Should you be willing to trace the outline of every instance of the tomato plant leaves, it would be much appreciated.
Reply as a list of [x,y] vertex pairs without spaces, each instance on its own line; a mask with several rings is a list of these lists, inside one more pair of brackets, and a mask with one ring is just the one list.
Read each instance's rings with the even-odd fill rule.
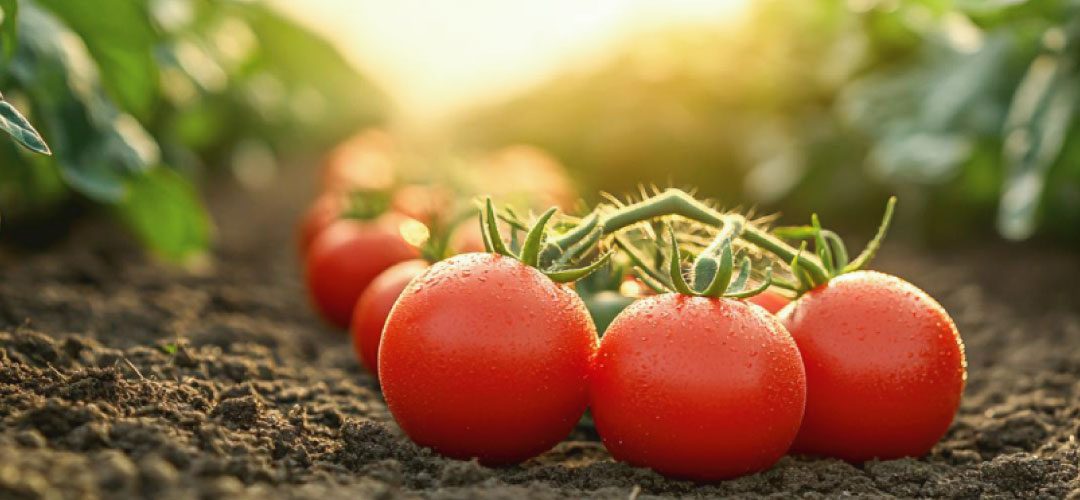
[[17,26],[18,4],[17,0],[0,0],[0,66],[7,64],[14,52],[16,44],[17,34]]
[[35,152],[47,155],[51,155],[51,151],[41,136],[25,117],[8,102],[0,96],[0,128],[13,137],[18,143]]
[[1065,33],[1064,46],[1056,53],[1049,51],[1033,60],[1014,95],[1005,125],[1003,155],[1008,171],[999,206],[998,229],[1008,239],[1026,239],[1036,231],[1037,212],[1045,187],[1048,172],[1058,159],[1080,103],[1080,76],[1076,75],[1079,62],[1074,53],[1080,37],[1080,22],[1074,22]]
[[208,246],[212,232],[212,223],[200,200],[196,190],[182,177],[172,169],[162,166],[135,178],[130,184],[126,198],[117,205],[118,216],[146,246],[159,255],[172,261],[183,262],[197,256]]
[[36,0],[37,5],[47,9],[66,24],[70,29],[81,37],[101,72],[102,83],[109,93],[121,107],[140,117],[149,116],[158,95],[158,71],[153,52],[157,39],[150,21],[147,2],[124,0]]

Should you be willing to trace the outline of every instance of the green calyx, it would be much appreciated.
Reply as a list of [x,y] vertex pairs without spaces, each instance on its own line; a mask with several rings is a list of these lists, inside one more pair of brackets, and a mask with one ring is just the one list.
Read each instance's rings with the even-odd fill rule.
[[346,205],[341,215],[342,218],[362,220],[372,220],[389,211],[391,200],[391,196],[388,192],[379,190],[356,190],[349,192],[346,196]]
[[658,293],[677,292],[688,296],[742,298],[760,294],[772,284],[772,268],[767,269],[764,277],[756,287],[748,285],[754,269],[748,256],[738,255],[731,245],[742,229],[741,224],[728,225],[717,236],[694,260],[691,266],[691,279],[687,281],[683,267],[683,256],[676,231],[669,223],[664,225],[669,239],[666,272],[657,271],[655,265],[649,265],[641,255],[621,236],[615,236],[616,244],[623,249],[633,264],[636,275],[644,283]]
[[[516,215],[512,211],[505,217],[497,216],[491,199],[487,198],[479,215],[484,244],[487,251],[519,260],[524,264],[538,269],[555,282],[563,283],[575,281],[587,276],[604,266],[610,259],[613,252],[607,252],[591,263],[582,267],[572,267],[572,263],[594,249],[601,235],[590,236],[591,230],[569,239],[564,235],[560,238],[547,238],[547,226],[558,209],[553,207],[544,212],[531,227],[521,225]],[[500,218],[507,221],[512,227],[511,241],[509,247],[504,240],[496,221]],[[527,231],[523,242],[517,242],[517,230],[527,227]]]
[[[862,269],[873,259],[888,231],[894,212],[897,200],[895,196],[888,200],[882,219],[875,235],[860,254],[850,262],[844,241],[835,232],[822,228],[817,214],[812,214],[810,225],[774,228],[771,233],[778,238],[800,242],[799,250],[788,264],[795,281],[775,280],[776,285],[796,292],[800,294],[817,287],[840,275]],[[808,247],[808,243],[813,243],[813,255],[825,270],[824,275],[811,272],[805,264],[809,255],[804,254]]]

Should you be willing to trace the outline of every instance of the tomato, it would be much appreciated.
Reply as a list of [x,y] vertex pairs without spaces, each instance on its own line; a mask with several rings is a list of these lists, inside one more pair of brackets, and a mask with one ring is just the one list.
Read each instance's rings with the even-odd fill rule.
[[568,435],[585,411],[588,400],[587,377],[589,362],[598,344],[596,330],[581,299],[569,287],[557,284],[537,270],[514,259],[493,254],[472,253],[459,255],[433,265],[406,288],[387,319],[379,352],[379,374],[387,406],[402,429],[413,441],[452,458],[466,459],[473,457],[488,465],[516,463],[544,452]]
[[476,174],[485,192],[499,199],[516,199],[524,205],[531,206],[542,210],[553,205],[569,210],[573,208],[578,196],[564,166],[556,159],[542,149],[526,145],[511,145],[493,152],[489,154],[479,162]]
[[325,319],[335,326],[348,327],[357,299],[376,276],[394,264],[418,257],[419,251],[404,240],[398,227],[402,218],[393,213],[371,221],[344,219],[338,220],[322,231],[310,246],[306,260],[306,275],[308,290],[315,306]]
[[769,289],[761,293],[750,297],[745,300],[760,306],[769,312],[775,314],[792,301],[785,296],[775,291]]
[[342,196],[328,193],[322,195],[316,199],[305,213],[298,228],[299,252],[301,256],[305,255],[311,244],[320,233],[340,217],[346,207],[346,199]]
[[899,278],[876,272],[861,271],[844,274],[811,291],[782,310],[779,317],[796,340],[806,367],[808,397],[806,415],[793,449],[802,453],[834,457],[854,462],[925,455],[945,433],[958,408],[966,377],[963,346],[955,325],[943,308],[923,291]]
[[604,335],[590,372],[591,407],[597,430],[613,458],[653,469],[667,476],[706,481],[724,479],[766,469],[786,453],[800,426],[806,395],[804,369],[794,342],[777,319],[760,308],[739,300],[697,297],[669,293],[639,299],[616,318]]
[[[395,211],[429,225],[443,217],[447,217],[453,204],[453,193],[445,187],[430,185],[407,185],[399,188],[393,193],[390,203],[391,208]],[[479,226],[473,222],[470,226]]]
[[377,362],[379,345],[384,325],[393,306],[410,281],[427,269],[428,263],[420,258],[395,264],[378,275],[361,295],[354,309],[351,326],[353,345],[359,359],[368,370],[377,376],[378,368]]
[[636,300],[631,297],[627,297],[617,292],[611,291],[600,291],[600,292],[586,296],[584,301],[599,334],[602,336],[610,324],[623,310]]
[[366,130],[358,133],[335,147],[326,158],[322,173],[323,187],[326,192],[375,191],[386,191],[394,184],[399,153],[394,138],[385,132],[377,130]]

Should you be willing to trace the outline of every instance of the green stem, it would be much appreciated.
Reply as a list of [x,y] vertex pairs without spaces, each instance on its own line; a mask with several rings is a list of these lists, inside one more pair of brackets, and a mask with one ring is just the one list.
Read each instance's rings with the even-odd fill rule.
[[[709,225],[722,228],[729,225],[742,225],[742,230],[738,237],[775,255],[784,262],[791,262],[798,253],[796,249],[765,231],[748,223],[743,215],[722,213],[695,199],[684,191],[673,188],[651,198],[618,209],[603,216],[600,224],[604,234],[610,234],[637,223],[661,216],[670,215],[679,215]],[[828,281],[828,273],[820,261],[804,254],[800,259],[800,266],[812,276],[814,281],[823,283]]]

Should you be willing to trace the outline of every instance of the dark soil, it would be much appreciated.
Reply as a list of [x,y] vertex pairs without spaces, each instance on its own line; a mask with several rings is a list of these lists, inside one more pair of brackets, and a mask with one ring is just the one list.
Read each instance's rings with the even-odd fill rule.
[[767,472],[709,486],[668,480],[652,472],[614,462],[585,425],[551,452],[517,467],[498,469],[442,458],[409,442],[394,424],[373,381],[357,367],[345,336],[321,326],[307,306],[293,252],[292,223],[301,203],[283,189],[253,194],[225,187],[212,194],[222,242],[205,270],[179,271],[153,264],[99,223],[80,224],[70,241],[42,255],[0,255],[0,498],[145,497],[149,498],[240,497],[356,498],[381,497],[501,498],[593,497],[616,498],[750,496],[1046,497],[1080,496],[1077,434],[1080,423],[1080,260],[1076,254],[1028,247],[1002,247],[935,254],[887,250],[875,267],[906,277],[938,298],[953,315],[966,342],[970,373],[964,403],[950,432],[929,457],[853,465],[834,460],[789,457]]

